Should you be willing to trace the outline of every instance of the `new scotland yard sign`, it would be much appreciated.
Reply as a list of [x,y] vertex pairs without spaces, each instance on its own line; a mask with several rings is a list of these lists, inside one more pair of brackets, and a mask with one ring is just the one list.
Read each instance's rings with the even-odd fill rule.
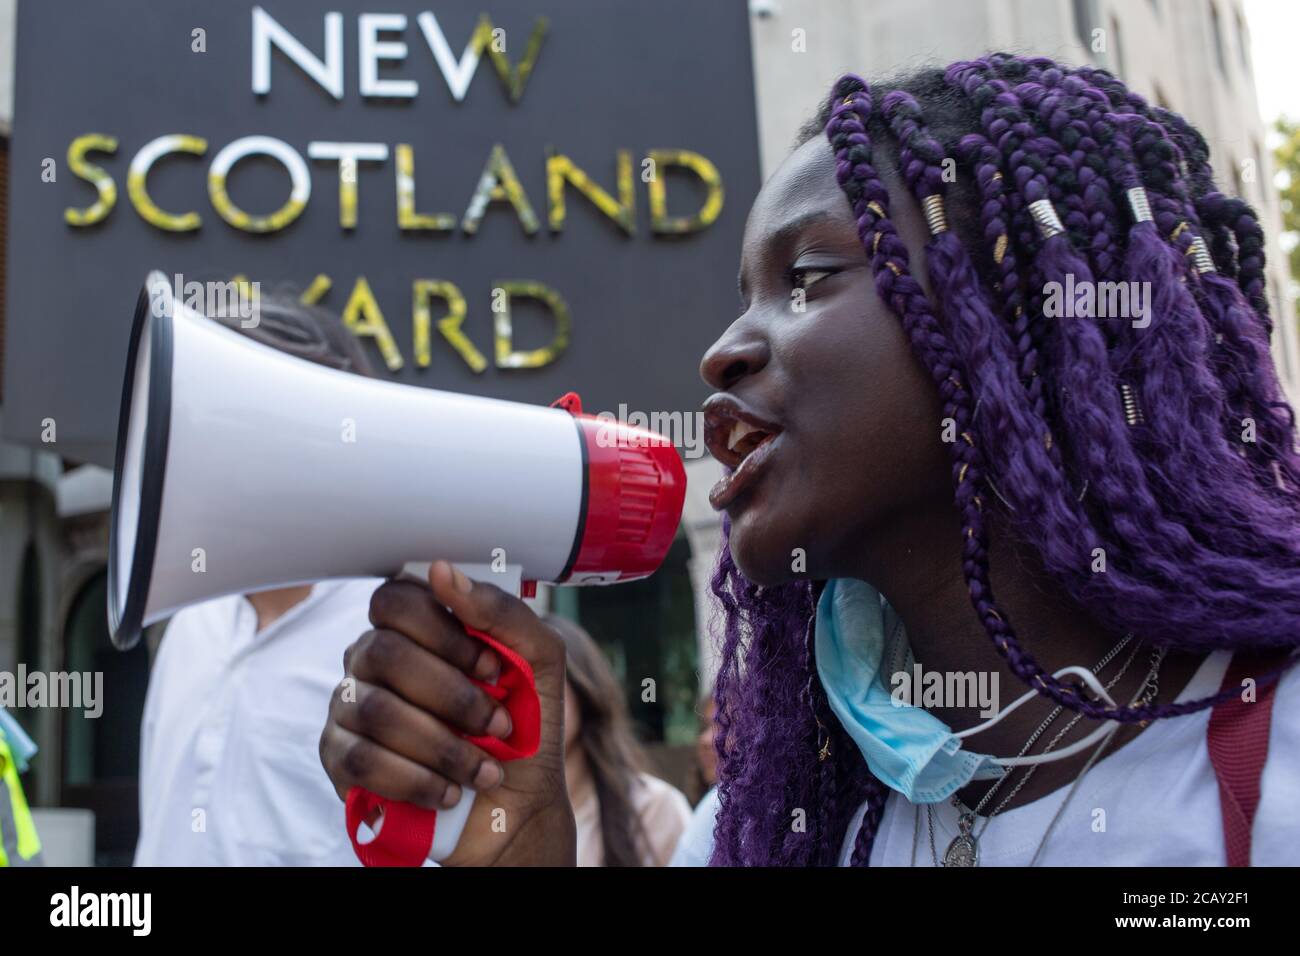
[[589,409],[692,410],[704,393],[696,372],[699,356],[735,313],[734,275],[745,212],[758,187],[757,139],[746,5],[742,2],[554,0],[490,0],[468,3],[265,0],[260,3],[86,2],[19,4],[15,120],[11,150],[8,300],[3,408],[6,438],[45,446],[71,459],[109,464],[131,312],[146,271],[285,287],[342,315],[379,369],[402,382],[537,403],[577,389]]

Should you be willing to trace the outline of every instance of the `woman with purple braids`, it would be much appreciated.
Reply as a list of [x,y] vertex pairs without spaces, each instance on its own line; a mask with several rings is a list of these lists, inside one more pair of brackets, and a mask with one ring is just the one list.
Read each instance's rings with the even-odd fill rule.
[[[1179,116],[1150,106],[1104,71],[999,54],[878,84],[844,76],[789,158],[764,186],[748,217],[740,268],[741,313],[703,357],[709,446],[728,471],[710,495],[728,534],[713,582],[724,628],[717,691],[718,811],[711,839],[681,855],[722,865],[1256,865],[1300,862],[1300,687],[1291,665],[1300,639],[1300,464],[1292,415],[1271,365],[1261,228],[1245,203],[1216,191],[1204,139]],[[472,820],[451,863],[572,862],[572,822],[561,771],[563,650],[524,605],[438,565],[432,595],[396,582],[378,592],[374,626],[404,635],[409,652],[365,638],[350,653],[347,673],[382,706],[332,705],[321,756],[341,794],[353,785],[432,807],[455,801],[463,785],[491,792],[474,813],[500,808],[515,822],[504,834]],[[503,768],[459,736],[497,730],[492,703],[466,680],[493,669],[455,620],[490,631],[534,663],[545,713],[542,752]],[[446,690],[435,705],[403,695],[414,660]]]

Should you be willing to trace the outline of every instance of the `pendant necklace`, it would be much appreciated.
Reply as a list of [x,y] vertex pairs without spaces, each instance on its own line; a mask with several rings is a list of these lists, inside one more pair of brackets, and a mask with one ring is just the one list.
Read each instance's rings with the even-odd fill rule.
[[[980,813],[1011,774],[1007,772],[993,784],[973,809],[966,809],[956,794],[952,796],[952,804],[958,812],[958,833],[949,844],[940,863],[934,838],[933,807],[928,804],[926,809],[930,844],[934,865],[948,867],[978,867],[979,853],[979,840],[993,819],[1018,793],[1032,776],[1038,765],[1029,765],[1016,785],[998,804],[988,816],[979,831],[975,833],[975,824]],[[1016,757],[1024,757],[1064,708],[1058,704],[1038,726],[1030,736]],[[1133,638],[1131,633],[1125,635],[1092,669],[1094,673],[1101,672]],[[1082,718],[1082,714],[1076,714],[1067,725],[1058,732],[1043,750],[1043,754],[1050,753],[1059,742]],[[1105,686],[1108,691],[1122,678],[1135,656],[1138,648],[1137,644],[1119,670]],[[914,831],[914,844],[917,835]]]

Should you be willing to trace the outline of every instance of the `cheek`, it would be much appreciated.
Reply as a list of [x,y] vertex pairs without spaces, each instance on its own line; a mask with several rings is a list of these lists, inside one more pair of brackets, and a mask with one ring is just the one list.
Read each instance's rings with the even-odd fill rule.
[[949,494],[947,450],[942,441],[942,410],[928,374],[914,358],[899,321],[873,298],[824,314],[792,331],[783,349],[792,401],[787,402],[787,418],[798,452],[784,464],[780,507],[766,509],[774,546],[767,573],[793,576],[791,551],[801,547],[807,555],[805,573],[819,579],[846,573],[874,526],[912,504]]

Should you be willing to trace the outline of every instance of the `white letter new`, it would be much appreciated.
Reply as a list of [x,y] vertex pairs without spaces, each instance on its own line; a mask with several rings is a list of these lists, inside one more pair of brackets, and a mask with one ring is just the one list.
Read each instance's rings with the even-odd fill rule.
[[433,12],[426,11],[418,15],[417,22],[456,102],[463,101],[480,61],[480,53],[471,40],[467,45],[458,64],[454,58],[451,49]]
[[407,22],[404,14],[361,14],[358,19],[359,63],[359,86],[362,96],[402,98],[414,98],[418,91],[418,83],[413,80],[383,79],[379,77],[379,61],[401,61],[407,57],[407,45],[401,41],[380,41],[379,32],[401,32],[405,30]]
[[254,94],[265,95],[271,91],[271,48],[273,44],[319,85],[337,100],[342,100],[344,89],[343,66],[343,16],[336,11],[324,15],[325,57],[323,61],[317,57],[260,7],[254,7],[252,13],[252,85]]

